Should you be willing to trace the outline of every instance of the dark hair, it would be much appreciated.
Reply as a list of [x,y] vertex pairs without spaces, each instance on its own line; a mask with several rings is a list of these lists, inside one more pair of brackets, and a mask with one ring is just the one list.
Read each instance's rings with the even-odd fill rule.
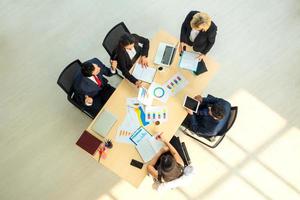
[[223,105],[218,103],[214,104],[213,104],[211,108],[212,115],[218,119],[219,120],[223,119],[223,118],[225,114],[225,110]]
[[82,65],[81,71],[83,75],[83,76],[87,77],[92,76],[92,72],[93,72],[95,68],[93,64],[89,62],[84,62]]
[[163,180],[165,181],[171,181],[179,177],[183,174],[183,167],[179,164],[178,164],[173,156],[169,154],[165,154],[167,155],[162,155],[160,159],[160,165],[158,169],[158,180],[162,183],[161,178],[165,179]]
[[125,46],[135,43],[136,41],[135,37],[131,34],[127,33],[126,33],[122,35],[119,41],[119,46],[124,48]]

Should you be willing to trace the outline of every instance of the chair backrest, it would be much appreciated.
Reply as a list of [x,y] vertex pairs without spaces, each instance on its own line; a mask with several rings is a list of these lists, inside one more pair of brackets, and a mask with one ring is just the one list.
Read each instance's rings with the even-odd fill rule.
[[235,121],[237,116],[238,111],[238,107],[236,106],[232,107],[231,108],[231,113],[226,126],[224,126],[224,127],[218,134],[218,135],[222,135],[226,134],[227,131],[231,128]]
[[111,57],[113,53],[113,52],[118,45],[120,37],[125,33],[130,33],[128,29],[124,23],[125,22],[121,22],[113,27],[107,34],[104,39],[102,43],[103,46],[106,50]]
[[74,80],[79,73],[80,73],[81,69],[81,62],[77,59],[68,65],[61,73],[57,81],[57,84],[69,95],[71,91]]

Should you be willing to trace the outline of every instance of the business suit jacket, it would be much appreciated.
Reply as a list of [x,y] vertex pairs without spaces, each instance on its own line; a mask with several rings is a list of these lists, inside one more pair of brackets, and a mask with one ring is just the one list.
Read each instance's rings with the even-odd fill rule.
[[207,54],[208,52],[212,47],[215,41],[215,39],[217,31],[217,26],[213,23],[215,22],[211,22],[211,25],[207,31],[205,32],[200,31],[196,38],[195,38],[194,42],[190,41],[189,37],[192,29],[190,23],[193,17],[196,13],[199,13],[199,11],[191,11],[186,17],[182,25],[181,30],[180,38],[180,42],[183,42],[193,47],[193,50],[197,52],[201,52],[203,54]]
[[[135,47],[136,53],[135,57],[131,60],[128,54],[124,48],[119,46],[115,49],[111,58],[111,60],[117,60],[118,64],[118,69],[120,69],[122,73],[125,77],[127,79],[131,82],[135,84],[135,83],[137,80],[134,76],[129,73],[129,71],[132,67],[133,65],[139,57],[140,56],[144,56],[148,57],[149,45],[149,40],[136,34],[133,34],[136,40],[134,47]],[[142,44],[142,48],[140,45],[138,44]]]
[[[111,73],[111,72],[101,61],[96,58],[86,61],[87,62],[93,63],[98,65],[101,69],[98,75],[97,76],[100,80],[102,84],[101,83],[101,87],[98,87],[98,85],[87,77],[83,76],[81,73],[76,77],[73,85],[75,96],[74,94],[75,101],[82,105],[83,106],[88,110],[97,114],[98,112],[102,107],[114,91],[114,88],[108,84],[108,80],[103,76],[110,76],[115,75]],[[86,106],[85,103],[85,95],[89,95],[88,96],[93,98],[93,102],[92,106]]]
[[[198,110],[198,112],[192,115],[188,115],[183,125],[185,126],[192,131],[199,134],[209,136],[213,136],[217,135],[222,128],[226,125],[230,116],[231,108],[231,107],[230,103],[225,100],[221,98],[217,98],[211,95],[208,95],[207,97],[203,99]],[[219,120],[215,120],[212,116],[205,114],[208,110],[208,107],[211,106],[217,103],[223,105],[225,112],[223,119]]]

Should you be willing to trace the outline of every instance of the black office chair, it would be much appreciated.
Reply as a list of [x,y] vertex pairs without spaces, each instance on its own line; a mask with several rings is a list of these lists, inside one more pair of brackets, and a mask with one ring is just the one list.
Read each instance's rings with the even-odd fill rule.
[[[102,44],[105,49],[110,56],[111,58],[113,54],[113,52],[116,48],[118,46],[119,40],[122,35],[126,33],[130,33],[128,29],[124,23],[125,22],[120,22],[120,23],[116,25],[108,32],[103,41]],[[121,78],[123,79],[124,78],[121,74],[119,70],[117,68],[117,75]]]
[[184,166],[188,166],[192,163],[191,162],[186,146],[184,142],[181,142],[179,137],[175,136],[173,136],[170,141],[170,145],[171,143],[172,145],[176,150],[182,159],[184,163]]
[[113,27],[107,34],[104,39],[102,43],[103,46],[109,55],[112,56],[113,52],[118,45],[120,37],[125,33],[130,33],[128,29],[124,23],[125,22],[121,22]]
[[68,101],[91,118],[93,119],[96,116],[94,116],[87,111],[79,104],[74,100],[74,96],[73,83],[76,77],[80,72],[81,74],[81,62],[77,59],[68,65],[61,73],[57,81],[57,84],[67,93],[67,97]]
[[[184,134],[190,137],[207,146],[211,148],[214,148],[218,146],[224,138],[226,134],[232,126],[234,123],[237,116],[238,111],[238,107],[234,106],[236,107],[231,107],[231,113],[226,125],[227,126],[224,126],[216,136],[210,137],[212,136],[207,136],[196,133],[182,126],[181,127],[180,129],[182,130]],[[201,140],[202,138],[206,140],[205,141]]]

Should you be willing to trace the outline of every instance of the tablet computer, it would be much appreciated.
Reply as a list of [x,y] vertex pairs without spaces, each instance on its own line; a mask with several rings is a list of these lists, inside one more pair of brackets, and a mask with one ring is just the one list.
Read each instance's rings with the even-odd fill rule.
[[197,112],[200,104],[201,103],[197,100],[188,96],[187,97],[186,95],[185,100],[183,104],[184,107],[189,109],[193,111],[195,113]]

